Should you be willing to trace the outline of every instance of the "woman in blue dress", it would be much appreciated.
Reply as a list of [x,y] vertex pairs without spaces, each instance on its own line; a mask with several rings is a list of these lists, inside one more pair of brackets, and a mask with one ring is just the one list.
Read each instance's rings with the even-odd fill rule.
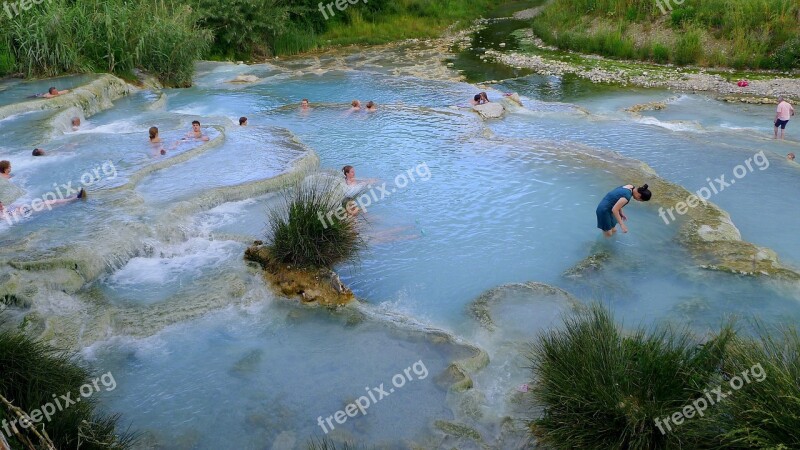
[[599,204],[596,210],[597,220],[597,225],[603,232],[604,236],[611,237],[616,231],[616,226],[618,222],[623,233],[627,233],[628,229],[624,223],[627,219],[622,210],[624,206],[628,204],[632,198],[641,201],[649,201],[651,197],[651,193],[648,189],[647,183],[637,188],[631,184],[619,187],[608,193]]

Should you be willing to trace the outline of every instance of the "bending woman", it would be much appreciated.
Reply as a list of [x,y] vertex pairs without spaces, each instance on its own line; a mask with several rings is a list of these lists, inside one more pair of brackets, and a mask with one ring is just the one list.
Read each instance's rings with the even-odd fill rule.
[[629,230],[623,222],[627,220],[627,216],[623,213],[622,209],[630,202],[631,198],[641,201],[649,201],[651,197],[651,193],[648,189],[647,184],[637,188],[631,184],[619,187],[608,193],[599,204],[596,210],[597,220],[597,225],[603,232],[604,236],[611,237],[616,231],[616,226],[618,222],[624,234]]

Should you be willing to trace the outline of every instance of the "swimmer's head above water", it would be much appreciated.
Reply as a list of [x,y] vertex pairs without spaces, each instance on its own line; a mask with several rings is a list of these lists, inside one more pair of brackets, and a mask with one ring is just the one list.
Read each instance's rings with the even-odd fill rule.
[[795,159],[795,154],[791,152],[787,154],[787,160],[792,161],[796,160]]
[[243,116],[239,118],[239,125],[242,126],[247,126],[248,124],[248,118]]
[[156,139],[157,138],[159,134],[159,129],[156,127],[154,126],[149,128],[149,139],[152,140]]
[[46,154],[44,150],[39,148],[35,148],[32,153],[32,156],[45,156],[45,154]]

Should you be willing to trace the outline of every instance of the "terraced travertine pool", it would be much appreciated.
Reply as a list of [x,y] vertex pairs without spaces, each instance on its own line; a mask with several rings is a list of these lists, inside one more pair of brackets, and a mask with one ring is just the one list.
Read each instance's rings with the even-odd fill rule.
[[[47,339],[77,348],[100,370],[113,372],[118,387],[101,398],[103,410],[123,414],[123,422],[142,432],[141,448],[200,449],[302,449],[310,438],[352,439],[389,448],[478,448],[474,433],[490,448],[517,448],[526,445],[520,420],[530,413],[516,407],[517,387],[529,379],[524,345],[577,302],[604,301],[625,324],[675,322],[703,332],[730,315],[760,318],[772,324],[800,319],[797,284],[783,277],[739,275],[700,268],[696,251],[681,235],[686,218],[667,224],[658,216],[667,199],[628,206],[630,232],[605,241],[595,227],[594,209],[604,194],[620,184],[671,183],[693,193],[724,173],[730,181],[734,168],[757,155],[753,169],[709,200],[728,213],[745,241],[774,250],[786,269],[800,268],[800,239],[793,232],[800,195],[800,166],[784,159],[798,144],[770,140],[772,107],[730,105],[699,95],[650,90],[574,86],[575,80],[533,75],[500,83],[488,93],[497,102],[504,92],[519,92],[525,107],[512,106],[503,119],[485,121],[463,106],[479,88],[466,83],[397,75],[384,66],[297,60],[290,65],[201,64],[192,89],[135,92],[85,120],[79,132],[64,132],[52,123],[57,110],[18,114],[1,120],[3,156],[13,162],[14,183],[26,192],[15,204],[27,203],[68,182],[78,185],[86,173],[92,174],[88,201],[39,213],[17,223],[1,225],[4,290],[17,286],[21,307],[9,311]],[[376,178],[393,190],[367,209],[369,245],[359,263],[338,268],[360,302],[338,312],[306,307],[276,297],[241,257],[248,243],[264,237],[267,212],[277,202],[275,176],[316,166],[336,172],[349,163],[361,178]],[[411,369],[404,385],[331,431],[318,423],[383,383],[387,387],[406,369]],[[200,119],[211,141],[182,144],[161,157],[147,142],[147,128],[157,124],[168,143],[176,140]],[[0,107],[54,83],[10,83],[0,94]],[[468,391],[453,389],[452,362],[467,368],[475,386]],[[377,101],[379,112],[345,114],[353,98]],[[667,102],[664,110],[628,113],[626,107],[654,101]],[[602,270],[588,270],[582,263],[592,255],[603,255]],[[260,81],[243,85],[226,82],[240,74],[256,74]],[[60,78],[62,87],[80,87],[93,77]],[[394,180],[410,171],[421,174],[401,188]],[[296,107],[302,97],[311,99],[313,109],[305,114]],[[31,157],[33,146],[47,149],[48,157]],[[249,117],[249,128],[234,125],[241,115]]]

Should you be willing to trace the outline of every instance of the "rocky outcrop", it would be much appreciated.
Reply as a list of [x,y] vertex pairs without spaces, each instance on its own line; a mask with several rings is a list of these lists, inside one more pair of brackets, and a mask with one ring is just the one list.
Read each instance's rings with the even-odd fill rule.
[[666,102],[653,101],[655,102],[651,102],[640,104],[635,105],[625,109],[626,112],[639,113],[637,112],[656,110],[664,110],[667,106]]
[[475,111],[485,120],[490,119],[495,119],[502,118],[505,113],[505,107],[501,104],[497,102],[484,103],[486,104],[475,105],[471,108]]
[[228,81],[228,83],[254,83],[260,80],[259,79],[258,77],[254,75],[239,75],[234,78]]
[[291,298],[295,298],[305,303],[315,303],[326,306],[340,306],[348,304],[355,298],[351,290],[342,283],[339,277],[334,271],[324,268],[303,268],[279,262],[272,258],[268,247],[264,246],[261,241],[257,241],[245,251],[245,259],[259,264],[264,270],[265,277],[276,292],[281,295]]
[[75,107],[83,111],[83,116],[88,117],[114,106],[112,102],[131,93],[131,87],[121,79],[109,74],[104,74],[87,84],[73,89],[68,93],[54,98],[31,100],[0,107],[0,120],[13,115],[43,110],[64,109]]

